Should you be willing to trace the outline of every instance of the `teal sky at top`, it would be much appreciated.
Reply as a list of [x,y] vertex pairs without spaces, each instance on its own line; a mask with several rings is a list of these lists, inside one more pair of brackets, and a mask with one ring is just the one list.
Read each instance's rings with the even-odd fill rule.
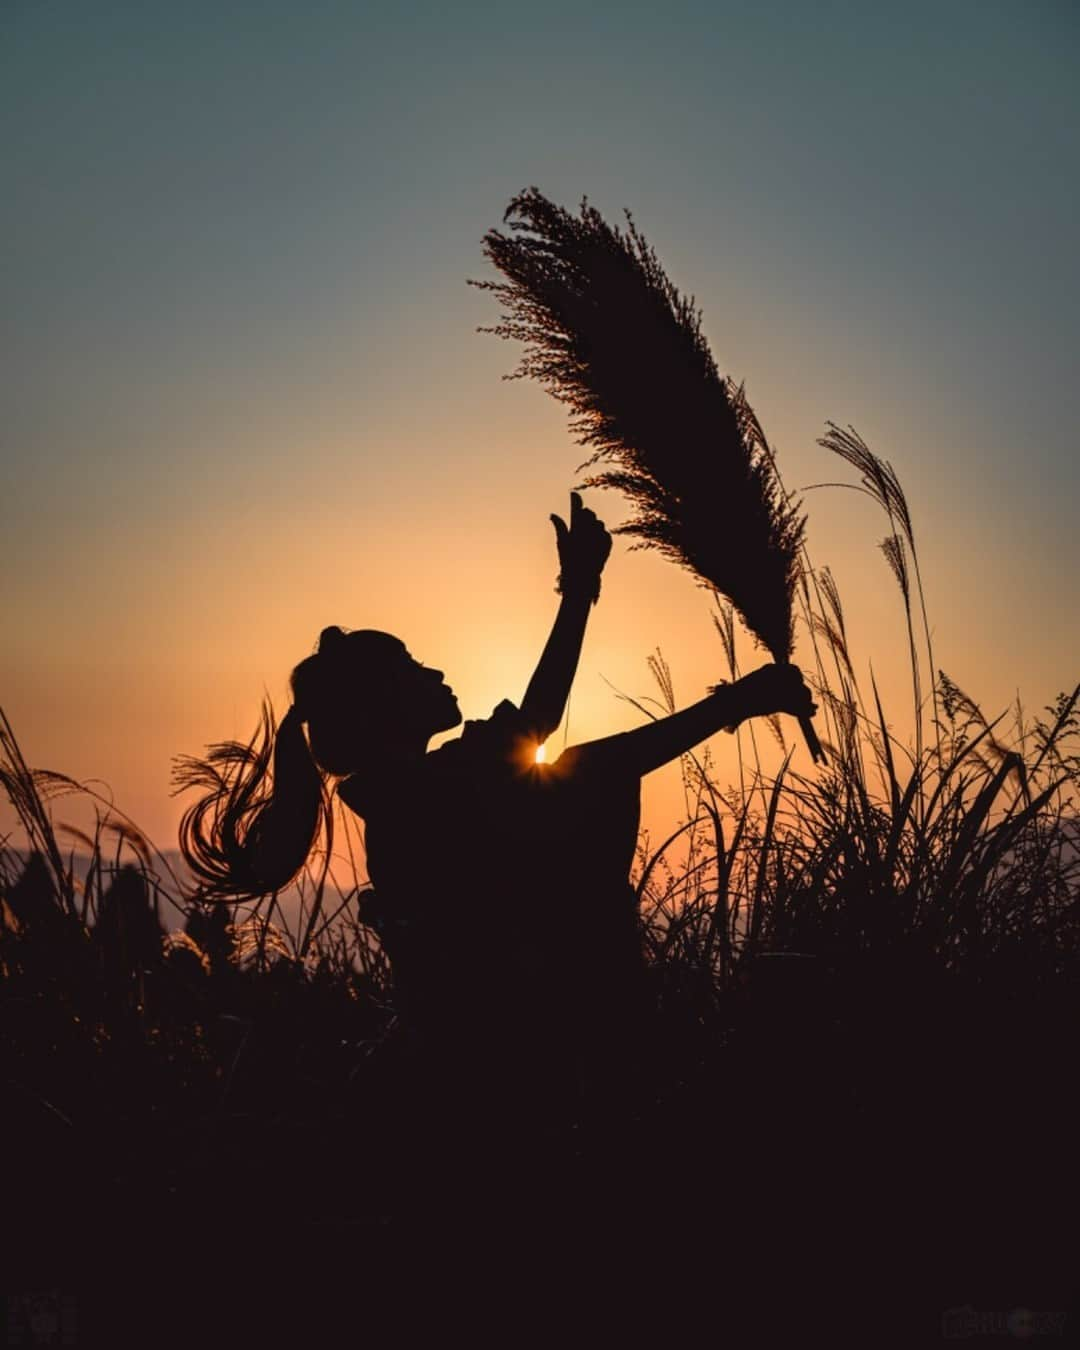
[[[486,407],[560,425],[558,410],[496,379],[516,355],[473,329],[493,316],[491,301],[463,284],[486,273],[479,242],[514,191],[530,184],[571,205],[585,193],[611,218],[628,205],[677,283],[698,296],[719,363],[747,382],[796,486],[836,474],[813,444],[826,418],[853,422],[903,470],[925,535],[945,566],[952,540],[985,551],[988,569],[1030,555],[1047,612],[1071,603],[1078,422],[1078,11],[1068,2],[803,3],[401,4],[8,0],[0,14],[0,120],[4,144],[2,288],[4,493],[0,502],[4,571],[47,572],[105,539],[155,539],[193,519],[194,502],[214,503],[223,520],[242,503],[330,505],[342,452],[313,453],[321,427],[355,426],[355,451],[409,427],[431,451],[365,466],[364,489],[371,504],[400,502],[407,491],[446,490],[446,456],[494,455],[478,432]],[[553,440],[568,484],[577,459]]]

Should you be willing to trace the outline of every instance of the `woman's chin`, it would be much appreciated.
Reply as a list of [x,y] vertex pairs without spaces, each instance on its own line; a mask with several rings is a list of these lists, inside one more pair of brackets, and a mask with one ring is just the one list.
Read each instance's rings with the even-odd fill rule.
[[452,729],[462,724],[463,720],[463,715],[455,700],[451,709],[449,709],[440,729],[444,731]]

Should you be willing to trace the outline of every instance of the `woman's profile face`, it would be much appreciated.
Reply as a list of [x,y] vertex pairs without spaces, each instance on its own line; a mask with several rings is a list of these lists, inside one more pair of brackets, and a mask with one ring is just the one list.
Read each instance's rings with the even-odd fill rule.
[[446,684],[442,670],[427,666],[417,660],[403,647],[400,663],[393,676],[395,691],[400,698],[399,706],[404,717],[415,725],[418,731],[431,735],[457,727],[463,720],[460,708],[452,689]]

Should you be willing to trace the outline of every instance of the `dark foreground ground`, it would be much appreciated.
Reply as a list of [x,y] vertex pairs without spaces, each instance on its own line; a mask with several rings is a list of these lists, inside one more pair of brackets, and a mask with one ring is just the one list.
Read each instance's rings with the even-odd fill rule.
[[35,1344],[27,1313],[32,1294],[58,1345],[65,1325],[81,1344],[263,1345],[271,1334],[284,1344],[491,1343],[785,1345],[1065,1344],[1075,1333],[1077,1273],[1077,985],[1069,977],[999,959],[960,977],[908,958],[835,962],[762,959],[727,996],[705,1000],[687,973],[654,975],[652,1012],[631,1069],[607,1081],[574,1073],[539,1082],[476,1064],[451,1028],[437,1055],[395,1033],[370,989],[281,963],[265,973],[202,969],[188,952],[137,978],[104,970],[92,985],[65,970],[53,947],[48,971],[25,962],[2,981],[4,1110],[3,1267],[10,1344]]

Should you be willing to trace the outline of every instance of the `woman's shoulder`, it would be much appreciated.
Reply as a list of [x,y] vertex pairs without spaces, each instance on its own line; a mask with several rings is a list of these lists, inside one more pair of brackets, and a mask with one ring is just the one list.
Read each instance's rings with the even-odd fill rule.
[[535,747],[539,742],[537,731],[523,712],[511,700],[502,700],[493,710],[489,718],[466,721],[460,736],[429,753],[426,758],[437,770],[471,766],[489,760],[512,760],[528,752],[530,759],[535,759]]
[[423,764],[383,762],[353,773],[338,782],[336,790],[338,797],[353,811],[368,821],[375,815],[385,816],[389,812],[396,813],[402,801],[414,797],[418,786],[424,776]]
[[466,721],[462,739],[479,731],[486,732],[496,731],[523,734],[535,734],[535,729],[525,715],[511,700],[503,699],[496,705],[489,718],[473,721]]
[[493,710],[489,718],[466,721],[460,735],[424,755],[421,760],[398,769],[381,765],[377,771],[357,772],[342,780],[337,787],[338,796],[356,813],[366,818],[383,807],[391,809],[403,799],[409,801],[453,782],[457,783],[484,778],[490,771],[515,766],[527,767],[535,764],[535,750],[540,738],[529,720],[511,700],[502,700]]
[[395,795],[391,786],[386,780],[385,775],[362,772],[357,772],[339,782],[336,789],[337,795],[353,812],[367,820],[390,795]]

